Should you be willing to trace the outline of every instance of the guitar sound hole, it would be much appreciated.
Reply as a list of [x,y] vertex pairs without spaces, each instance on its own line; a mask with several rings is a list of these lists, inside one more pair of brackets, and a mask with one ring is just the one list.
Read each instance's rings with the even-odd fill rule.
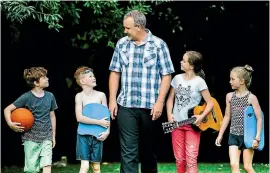
[[208,117],[204,118],[205,119],[201,122],[206,123],[208,121]]
[[252,115],[252,113],[250,113],[249,112],[248,117],[251,117]]
[[212,108],[212,112],[211,110],[212,113],[212,116],[214,120],[215,123],[217,123],[216,114],[215,116],[215,112]]
[[[206,116],[202,122],[202,123],[206,123],[208,121],[208,117]],[[203,112],[202,110],[200,113],[200,116]]]

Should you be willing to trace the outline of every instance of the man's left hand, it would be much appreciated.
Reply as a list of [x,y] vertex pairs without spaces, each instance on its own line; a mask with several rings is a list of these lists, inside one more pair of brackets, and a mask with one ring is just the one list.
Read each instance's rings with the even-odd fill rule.
[[153,106],[152,110],[151,111],[150,115],[152,115],[152,120],[156,120],[161,116],[163,108],[163,103],[161,102],[156,102]]

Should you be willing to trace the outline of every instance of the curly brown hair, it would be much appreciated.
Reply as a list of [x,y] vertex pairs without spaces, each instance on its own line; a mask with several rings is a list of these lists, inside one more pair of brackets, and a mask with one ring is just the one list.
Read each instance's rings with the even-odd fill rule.
[[43,77],[47,75],[47,70],[43,67],[32,67],[28,69],[25,69],[24,72],[24,79],[25,79],[27,84],[31,87],[35,87],[34,81],[35,82],[39,82],[39,80],[42,76]]
[[77,68],[76,72],[74,73],[74,77],[76,80],[77,84],[81,86],[80,79],[82,75],[87,73],[92,72],[93,74],[93,69],[90,68],[85,66],[80,66],[82,67]]

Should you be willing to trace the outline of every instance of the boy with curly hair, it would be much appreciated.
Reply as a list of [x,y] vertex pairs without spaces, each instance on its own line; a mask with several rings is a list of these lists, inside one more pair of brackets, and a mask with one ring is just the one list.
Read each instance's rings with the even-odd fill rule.
[[[13,131],[22,133],[22,140],[24,147],[25,159],[24,172],[29,173],[37,173],[43,167],[43,173],[51,173],[52,155],[52,150],[55,146],[56,142],[55,138],[56,132],[56,121],[55,112],[54,112],[57,108],[57,104],[54,95],[50,92],[43,90],[49,86],[49,80],[47,76],[47,70],[42,67],[32,67],[29,69],[24,69],[24,78],[26,82],[32,89],[29,91],[24,93],[11,104],[4,109],[4,113],[5,119],[8,125]],[[11,112],[17,108],[25,108],[29,109],[32,113],[34,117],[34,123],[31,129],[25,132],[24,131],[24,127],[22,127],[20,123],[11,121]]]

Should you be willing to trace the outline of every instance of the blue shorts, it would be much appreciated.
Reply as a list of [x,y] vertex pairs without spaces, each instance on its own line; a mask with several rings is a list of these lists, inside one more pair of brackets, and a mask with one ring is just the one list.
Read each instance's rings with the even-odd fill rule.
[[246,147],[244,143],[244,136],[242,135],[235,135],[230,133],[229,136],[228,145],[231,146],[238,146],[238,148],[239,150],[244,149],[246,149]]
[[102,157],[103,143],[102,141],[97,140],[97,138],[91,135],[83,135],[77,134],[76,154],[76,159],[79,160],[87,160],[91,162],[100,162],[102,161]]

